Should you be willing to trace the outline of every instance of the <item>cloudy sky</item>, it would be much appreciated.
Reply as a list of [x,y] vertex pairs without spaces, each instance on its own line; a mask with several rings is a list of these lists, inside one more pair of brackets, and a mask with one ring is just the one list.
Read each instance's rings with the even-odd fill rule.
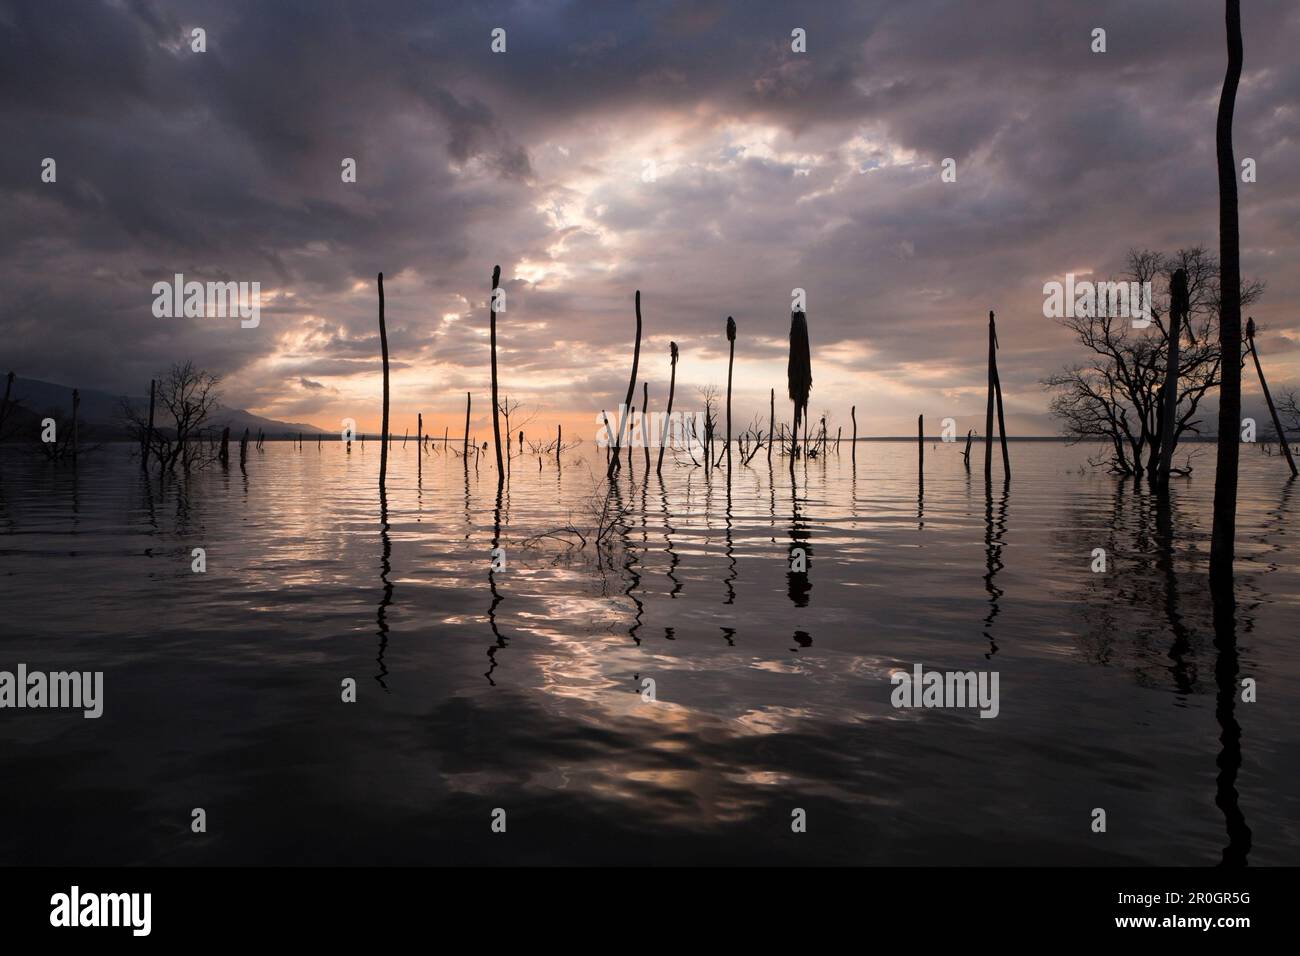
[[[0,365],[22,376],[139,395],[165,364],[186,357],[223,375],[228,404],[333,429],[345,415],[374,431],[380,408],[375,273],[385,272],[396,432],[423,410],[433,432],[462,427],[465,391],[475,393],[475,429],[488,422],[487,298],[493,264],[501,264],[508,305],[500,321],[502,386],[548,429],[558,420],[588,436],[601,407],[615,408],[626,386],[637,288],[644,299],[643,367],[655,406],[665,401],[669,340],[680,343],[679,401],[695,402],[695,386],[726,383],[725,317],[737,318],[737,419],[765,412],[769,387],[783,390],[791,288],[806,289],[813,350],[812,412],[843,423],[855,403],[862,434],[908,434],[917,413],[982,428],[987,309],[999,313],[1000,360],[1011,430],[1050,433],[1042,375],[1081,356],[1068,334],[1042,315],[1044,281],[1119,273],[1130,247],[1218,246],[1213,123],[1226,58],[1219,0],[1021,0],[777,3],[711,0],[644,2],[150,2],[146,0],[0,1]],[[1273,379],[1300,386],[1300,135],[1300,6],[1289,0],[1245,3],[1245,72],[1237,106],[1236,155],[1257,160],[1258,182],[1241,187],[1243,271],[1269,283],[1255,314]],[[180,272],[188,279],[261,282],[261,326],[244,330],[234,318],[155,318],[152,284]],[[1107,53],[1090,52],[1093,28],[1106,29]],[[807,53],[790,51],[793,28],[807,31]],[[956,159],[957,182],[940,181],[943,158]],[[343,158],[357,160],[357,182],[342,183]],[[57,181],[41,182],[43,158],[56,159]],[[206,30],[206,53],[191,51],[193,28]],[[496,27],[506,30],[506,53],[489,48]]]

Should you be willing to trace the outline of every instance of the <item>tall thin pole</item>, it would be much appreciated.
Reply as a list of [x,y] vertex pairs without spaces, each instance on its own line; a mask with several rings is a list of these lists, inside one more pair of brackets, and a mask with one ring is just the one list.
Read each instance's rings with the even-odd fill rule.
[[632,435],[632,428],[635,420],[636,406],[632,405],[629,410],[628,425],[629,446],[627,450],[627,463],[629,471],[629,480],[631,479],[633,466],[633,444],[631,439]]
[[657,472],[661,477],[663,460],[667,439],[667,434],[671,418],[675,388],[675,374],[679,351],[676,342],[670,342],[670,360],[671,364],[670,379],[670,385],[664,429],[661,431],[660,446],[657,463]]
[[990,324],[993,341],[994,357],[992,370],[995,394],[1000,444],[1004,468],[1004,480],[1009,479],[1011,474],[1003,408],[1003,403],[999,372],[996,361],[996,352],[999,344],[997,338],[994,315],[991,310],[990,315]]
[[856,444],[857,440],[856,417],[856,406],[851,406],[852,434],[851,463],[856,464]]
[[385,305],[383,283],[383,273],[379,272],[377,281],[379,304],[379,327],[381,343],[383,371],[383,392],[381,454],[379,482],[382,496],[386,481],[389,423],[389,353],[386,333],[385,316]]
[[422,421],[422,412],[417,413],[417,444],[416,448],[417,458],[417,482],[422,479],[423,436]]
[[471,400],[471,393],[467,391],[467,397],[464,438],[463,447],[463,456],[467,459],[468,455],[469,435]]
[[496,333],[497,319],[495,293],[499,285],[500,273],[500,265],[494,266],[492,277],[492,292],[490,300],[490,337],[491,359],[491,395],[493,410],[493,424],[499,489],[505,485],[505,467],[503,462],[499,414],[497,351],[497,337]]
[[919,468],[923,473],[924,461],[924,437],[923,414],[918,416],[918,464]]
[[728,316],[726,330],[729,347],[728,377],[726,407],[726,456],[729,476],[732,463],[731,444],[732,434],[731,429],[732,381],[734,362],[734,355],[736,332],[736,324],[733,317]]
[[1236,167],[1232,135],[1235,100],[1243,65],[1243,49],[1239,0],[1226,0],[1225,13],[1228,59],[1216,122],[1216,153],[1220,206],[1219,226],[1221,315],[1220,322],[1221,377],[1215,488],[1211,544],[1210,575],[1212,589],[1227,597],[1230,607],[1235,545],[1235,526],[1239,457],[1241,340],[1240,253]]
[[986,412],[985,449],[985,459],[984,468],[986,481],[991,481],[992,441],[995,401],[994,393],[995,385],[995,339],[993,314],[991,310],[989,314],[988,339],[987,395]]
[[[623,405],[623,409],[630,409],[634,396],[638,365],[642,331],[642,320],[640,304],[640,291],[636,289],[635,296],[636,332],[633,361],[626,399]],[[610,462],[608,476],[612,478],[619,465],[619,453],[624,426],[623,412],[620,416],[618,433],[615,439],[616,443]]]
[[647,478],[650,469],[649,430],[648,393],[648,382],[643,382],[642,428],[641,429],[646,472]]

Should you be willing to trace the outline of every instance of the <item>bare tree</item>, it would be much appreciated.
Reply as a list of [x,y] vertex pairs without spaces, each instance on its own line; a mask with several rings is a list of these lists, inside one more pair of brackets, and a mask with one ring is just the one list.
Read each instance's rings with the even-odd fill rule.
[[148,440],[148,456],[158,465],[160,471],[173,471],[178,465],[187,472],[192,466],[205,464],[216,456],[204,449],[202,441],[206,436],[209,421],[220,405],[219,376],[194,366],[192,361],[174,364],[165,372],[158,376],[157,399],[163,414],[162,419],[150,432],[147,414],[136,408],[128,400],[123,399],[120,411],[135,439],[143,445]]
[[711,454],[714,436],[717,424],[718,386],[710,384],[706,386],[697,386],[696,390],[703,401],[705,410],[703,423],[704,431],[702,438],[703,457],[707,468],[712,462]]
[[[1174,447],[1185,432],[1199,433],[1198,407],[1207,392],[1220,384],[1220,355],[1218,336],[1220,305],[1219,264],[1213,255],[1200,246],[1166,255],[1148,250],[1131,250],[1124,280],[1152,284],[1151,327],[1133,328],[1131,318],[1095,314],[1058,319],[1092,353],[1089,360],[1063,369],[1043,380],[1043,386],[1052,392],[1050,410],[1061,422],[1064,436],[1076,442],[1095,441],[1107,445],[1107,454],[1094,464],[1108,464],[1112,471],[1124,475],[1145,475],[1154,480],[1159,465],[1166,357],[1168,352],[1170,289],[1173,274],[1181,267],[1187,274],[1188,304],[1178,353],[1176,419],[1173,435]],[[1259,300],[1265,284],[1248,280],[1241,285],[1241,305]]]

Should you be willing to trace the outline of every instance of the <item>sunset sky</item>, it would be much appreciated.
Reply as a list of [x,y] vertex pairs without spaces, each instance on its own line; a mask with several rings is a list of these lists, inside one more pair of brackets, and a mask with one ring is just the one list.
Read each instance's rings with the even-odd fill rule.
[[[374,275],[385,273],[396,433],[423,411],[433,433],[462,427],[465,391],[475,393],[474,429],[488,422],[487,298],[493,264],[500,263],[508,301],[499,328],[502,387],[545,427],[595,436],[594,416],[622,400],[631,356],[634,289],[643,291],[643,369],[655,408],[666,400],[669,340],[679,342],[678,403],[694,404],[696,385],[726,385],[726,316],[737,318],[736,421],[765,413],[773,385],[782,413],[791,288],[807,289],[815,380],[809,410],[845,426],[856,403],[861,434],[908,434],[918,414],[983,429],[986,311],[998,311],[1001,374],[1012,433],[1052,434],[1040,378],[1083,355],[1068,333],[1042,315],[1044,281],[1118,275],[1129,249],[1205,245],[1218,254],[1214,119],[1226,58],[1219,0],[903,2],[530,2],[453,5],[429,2],[0,2],[0,283],[0,372],[138,396],[169,361],[188,358],[224,376],[226,402],[275,418],[335,429],[344,416],[377,430],[380,383]],[[1237,105],[1236,154],[1257,160],[1259,182],[1241,185],[1242,271],[1269,285],[1254,314],[1272,381],[1300,387],[1300,56],[1300,5],[1288,0],[1244,4],[1245,70]],[[243,330],[236,319],[154,317],[151,286],[179,272],[192,279],[261,282],[261,326]],[[793,28],[807,30],[807,54],[790,52]],[[1107,30],[1107,53],[1090,52],[1093,28]],[[343,158],[357,159],[358,182],[341,182]],[[940,182],[942,158],[956,159],[957,182]],[[41,182],[42,158],[57,160],[57,182]],[[192,28],[206,29],[207,52],[191,52]],[[494,27],[506,29],[507,52],[489,50]]]

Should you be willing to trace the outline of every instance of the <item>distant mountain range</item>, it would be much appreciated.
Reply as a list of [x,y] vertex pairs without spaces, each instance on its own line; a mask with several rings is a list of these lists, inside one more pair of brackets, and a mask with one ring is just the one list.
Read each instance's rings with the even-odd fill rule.
[[[5,431],[10,440],[21,440],[29,424],[32,429],[39,428],[39,420],[54,412],[69,418],[72,406],[72,387],[43,381],[15,377],[10,400],[22,403],[12,414],[14,423],[6,424]],[[85,439],[104,441],[129,437],[120,412],[123,397],[147,416],[149,397],[122,396],[92,389],[79,390],[79,430]],[[260,429],[268,440],[318,434],[322,430],[309,424],[283,422],[259,416],[237,408],[219,407],[208,424],[218,430],[228,425],[232,436],[239,436],[246,427],[255,437]],[[158,425],[166,428],[168,424],[159,414]],[[0,395],[3,395],[3,379],[0,379]]]

